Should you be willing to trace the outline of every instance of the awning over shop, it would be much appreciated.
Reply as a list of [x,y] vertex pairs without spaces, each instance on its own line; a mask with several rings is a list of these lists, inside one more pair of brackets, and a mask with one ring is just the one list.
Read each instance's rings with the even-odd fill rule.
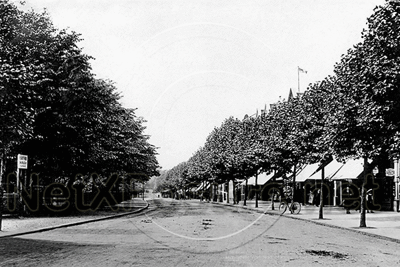
[[204,183],[206,184],[202,183],[200,184],[195,191],[197,192],[198,191],[202,190],[206,190],[210,187],[210,183],[208,182]]
[[[362,158],[357,160],[349,160],[345,163],[337,162],[339,161],[334,160],[327,165],[324,170],[325,172],[325,179],[336,180],[352,178],[356,178],[362,173],[363,169],[363,162]],[[308,165],[297,175],[296,180],[298,182],[302,182],[308,179],[312,179],[319,180],[321,179],[321,169],[317,172],[319,165],[319,163],[315,164]]]
[[[349,160],[345,163],[337,162],[339,161],[334,160],[325,166],[325,179],[330,180],[336,180],[353,178],[357,178],[363,171],[363,159],[358,159],[356,160]],[[307,165],[297,173],[296,178],[296,182],[303,182],[309,179],[321,180],[321,170],[318,170],[320,163],[316,163],[314,164]],[[258,175],[257,185],[262,185],[269,181],[274,175],[274,173],[268,174],[262,173]],[[248,185],[255,185],[255,176],[248,178]],[[240,185],[245,185],[247,181],[243,181]]]
[[334,173],[330,174],[329,178],[327,179],[336,180],[344,179],[357,178],[363,171],[363,159],[358,159],[356,160],[350,160],[348,161],[344,164]]
[[[267,175],[266,173],[260,173],[262,174],[258,174],[257,183],[259,185],[263,185],[271,179],[274,175],[274,173],[271,173]],[[248,178],[248,185],[255,185],[255,176]],[[245,180],[240,184],[242,185],[246,185],[246,180]]]
[[319,166],[319,164],[317,163],[313,164],[307,165],[296,175],[296,182],[303,182],[308,179],[315,173]]
[[203,183],[201,183],[195,190],[196,192],[202,189],[203,187]]
[[204,189],[205,190],[209,189],[211,185],[212,184],[208,182],[205,186]]
[[[328,179],[329,179],[341,169],[345,164],[346,163],[342,163],[335,160],[334,160],[327,165],[326,165],[324,170],[325,172],[325,178]],[[319,171],[318,174],[313,175],[312,179],[321,179],[321,171]]]
[[[304,173],[302,177],[306,179],[302,181],[304,181],[308,179],[313,179],[317,180],[321,179],[321,169],[319,169],[320,163],[316,163],[316,164],[309,165],[307,166],[312,166],[312,168],[307,170],[307,167],[304,169],[308,171],[306,172],[302,172]],[[324,170],[325,174],[325,179],[329,179],[335,174],[343,167],[344,163],[341,163],[335,160],[334,160],[329,163],[329,164],[325,166]],[[300,181],[300,178],[295,180]]]

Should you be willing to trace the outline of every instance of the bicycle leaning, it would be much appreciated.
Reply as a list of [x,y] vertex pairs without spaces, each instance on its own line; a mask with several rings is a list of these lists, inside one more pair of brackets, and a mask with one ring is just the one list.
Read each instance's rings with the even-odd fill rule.
[[298,202],[290,202],[290,204],[289,204],[286,202],[281,202],[279,206],[279,210],[281,213],[281,214],[285,213],[288,208],[291,213],[292,214],[299,214],[301,210],[301,204]]

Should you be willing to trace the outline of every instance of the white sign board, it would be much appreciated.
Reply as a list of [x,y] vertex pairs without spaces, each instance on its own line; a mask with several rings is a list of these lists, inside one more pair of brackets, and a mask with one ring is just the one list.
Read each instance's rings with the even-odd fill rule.
[[29,156],[25,155],[18,154],[17,157],[17,168],[20,169],[27,169],[28,163],[28,157]]
[[386,176],[395,176],[395,170],[393,168],[390,168],[386,169]]

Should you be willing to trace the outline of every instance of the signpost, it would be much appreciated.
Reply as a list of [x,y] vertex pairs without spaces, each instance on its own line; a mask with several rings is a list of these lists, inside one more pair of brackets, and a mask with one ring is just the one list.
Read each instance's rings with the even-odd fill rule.
[[27,169],[28,163],[28,157],[29,156],[25,155],[18,154],[17,159],[17,169]]
[[[17,190],[18,194],[20,192],[19,187],[20,181],[19,183],[20,177],[20,170],[26,170],[28,165],[28,157],[29,156],[25,155],[18,154],[17,157],[17,186]],[[0,232],[2,229],[2,218],[3,200],[3,190],[0,181]],[[22,197],[20,193],[20,201],[22,201]],[[24,211],[26,209],[25,205],[24,207]],[[25,179],[25,184],[26,182],[26,177]],[[0,178],[1,180],[1,176]]]
[[[28,156],[26,155],[17,154],[17,192],[20,193],[20,200],[22,203],[22,191],[20,187],[20,177],[25,175],[20,175],[22,174],[22,170],[26,170],[28,166]],[[26,186],[26,178],[25,176],[24,183],[25,188]],[[24,212],[26,211],[26,207],[24,204]],[[20,172],[21,169],[21,174]]]
[[17,157],[17,188],[18,192],[21,190],[19,190],[20,188],[20,170],[25,169],[27,169],[28,157],[29,156],[25,155],[18,154]]

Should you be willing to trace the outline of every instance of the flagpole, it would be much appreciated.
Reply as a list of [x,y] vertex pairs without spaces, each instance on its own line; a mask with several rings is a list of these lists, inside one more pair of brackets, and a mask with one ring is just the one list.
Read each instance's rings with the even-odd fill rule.
[[298,67],[298,93],[300,93],[300,84],[299,71],[299,65]]

